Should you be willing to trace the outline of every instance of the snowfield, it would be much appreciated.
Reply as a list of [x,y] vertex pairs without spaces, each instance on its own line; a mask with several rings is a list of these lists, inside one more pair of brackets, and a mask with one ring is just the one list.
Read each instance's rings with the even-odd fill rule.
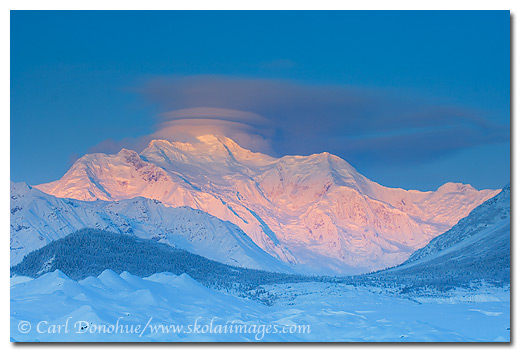
[[120,275],[106,269],[101,275],[75,282],[59,271],[48,273],[36,279],[13,277],[11,291],[11,336],[13,341],[232,341],[271,342],[275,341],[372,342],[425,342],[429,341],[500,342],[510,341],[509,290],[485,287],[476,292],[457,291],[443,297],[412,297],[377,288],[351,286],[338,283],[309,283],[264,285],[265,293],[276,297],[271,306],[206,288],[185,274],[178,276],[167,273],[160,273],[142,279],[125,272]]

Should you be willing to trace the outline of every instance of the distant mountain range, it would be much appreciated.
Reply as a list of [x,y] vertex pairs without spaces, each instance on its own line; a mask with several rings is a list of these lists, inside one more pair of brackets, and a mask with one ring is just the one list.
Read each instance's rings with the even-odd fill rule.
[[[51,242],[39,249],[31,252],[19,263],[11,267],[11,274],[34,278],[56,270],[63,271],[68,277],[78,280],[98,275],[107,268],[118,273],[126,271],[141,277],[163,272],[178,274],[186,273],[207,286],[220,288],[245,287],[256,287],[264,284],[313,281],[364,284],[402,285],[410,290],[414,290],[428,287],[442,290],[484,282],[505,286],[510,284],[510,186],[508,185],[499,194],[473,210],[468,217],[462,219],[450,230],[434,239],[425,247],[416,251],[404,264],[371,274],[343,278],[315,277],[272,272],[268,266],[267,271],[246,269],[219,263],[178,248],[173,248],[169,242],[158,243],[156,239],[138,238],[134,232],[116,233],[93,229],[83,229]],[[177,208],[166,208],[169,212]]]
[[[34,187],[54,197],[31,193],[39,200],[19,205],[16,188],[11,203],[12,263],[19,262],[24,254],[84,226],[126,233],[132,231],[139,236],[150,238],[156,236],[158,240],[228,264],[282,271],[291,270],[310,273],[356,274],[401,264],[415,251],[454,225],[479,205],[497,194],[500,190],[477,190],[468,185],[448,183],[433,192],[387,188],[367,179],[341,158],[327,153],[276,158],[243,149],[229,138],[207,135],[188,143],[154,140],[141,154],[124,149],[116,155],[90,154],[80,158],[60,180]],[[204,225],[189,225],[187,218]],[[200,210],[182,209],[173,208],[182,206]]]

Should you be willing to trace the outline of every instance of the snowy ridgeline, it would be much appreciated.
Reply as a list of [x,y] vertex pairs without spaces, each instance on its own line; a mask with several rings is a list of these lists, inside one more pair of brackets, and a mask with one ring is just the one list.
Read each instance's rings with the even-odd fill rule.
[[[142,153],[123,149],[117,154],[89,154],[79,158],[60,180],[34,187],[59,199],[68,198],[87,201],[123,201],[141,197],[156,200],[169,207],[185,206],[202,211],[235,225],[248,235],[244,238],[234,230],[221,232],[211,248],[197,252],[212,236],[206,235],[203,241],[191,241],[193,245],[184,249],[218,261],[234,258],[237,262],[228,264],[267,270],[286,272],[285,263],[302,273],[341,275],[364,273],[400,264],[416,250],[451,227],[478,205],[497,194],[498,190],[477,190],[469,185],[447,183],[435,191],[425,192],[384,187],[366,178],[343,159],[328,153],[305,156],[285,156],[279,159],[244,149],[232,140],[221,136],[207,135],[198,137],[189,143],[160,140],[153,141]],[[71,215],[56,224],[65,215],[62,209],[81,214],[102,210],[103,217],[90,216],[88,226],[122,233],[127,222],[139,237],[146,237],[153,231],[147,224],[159,224],[164,235],[169,236],[166,230],[173,229],[172,234],[190,235],[187,230],[180,234],[175,228],[177,221],[167,221],[166,210],[151,204],[143,204],[144,212],[131,208],[126,217],[115,217],[113,213],[121,214],[122,204],[113,206],[105,204],[92,209],[92,204],[72,202],[80,207],[73,209],[48,198],[54,206],[44,209],[43,224],[35,219],[30,225],[22,221],[15,226],[38,226],[42,238],[51,233],[50,228],[60,233],[64,225],[68,231],[65,235],[79,229]],[[26,233],[21,232],[12,247],[22,247],[19,252],[35,249],[27,239]],[[237,234],[237,241],[222,243],[223,236]],[[258,248],[244,242],[248,237]],[[233,244],[246,247],[235,251]],[[31,208],[38,216],[42,209]],[[268,255],[274,257],[266,266]],[[150,218],[143,222],[142,216]]]
[[152,239],[230,265],[265,270],[284,272],[291,271],[286,265],[269,255],[259,247],[237,226],[200,211],[186,207],[173,208],[164,206],[160,201],[143,198],[137,198],[112,202],[99,201],[87,202],[53,197],[23,183],[11,183],[11,213],[10,226],[11,266],[18,264],[25,255],[48,244],[53,241],[85,228],[93,228],[121,234],[132,234],[138,237]]
[[50,243],[44,247],[28,254],[22,262],[12,268],[12,273],[25,276],[36,277],[44,273],[58,269],[75,279],[98,275],[106,268],[118,272],[127,271],[140,277],[166,271],[176,274],[187,273],[195,279],[210,287],[233,289],[239,287],[239,291],[248,291],[252,287],[265,284],[310,281],[340,282],[350,284],[400,288],[406,291],[417,291],[433,289],[444,291],[459,287],[470,287],[486,282],[498,286],[508,286],[510,281],[510,188],[508,185],[496,196],[476,208],[450,230],[433,240],[425,247],[413,254],[409,260],[397,267],[371,274],[345,277],[308,276],[278,273],[230,266],[198,255],[151,240],[99,230],[82,230]]

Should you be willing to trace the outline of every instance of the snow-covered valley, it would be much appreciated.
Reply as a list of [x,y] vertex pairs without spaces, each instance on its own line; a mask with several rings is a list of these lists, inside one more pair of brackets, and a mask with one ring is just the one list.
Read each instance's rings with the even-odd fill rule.
[[432,299],[400,295],[374,287],[356,287],[339,283],[320,283],[316,282],[268,285],[264,286],[265,292],[277,297],[271,306],[206,288],[185,274],[178,276],[166,273],[159,273],[142,279],[124,271],[120,276],[108,270],[96,277],[89,277],[80,281],[73,281],[59,271],[48,273],[36,279],[11,278],[11,336],[14,341],[237,341],[267,342],[272,341],[374,342],[447,341],[481,342],[510,341],[509,291],[493,287],[482,288],[477,292],[453,292],[450,299],[439,297]]

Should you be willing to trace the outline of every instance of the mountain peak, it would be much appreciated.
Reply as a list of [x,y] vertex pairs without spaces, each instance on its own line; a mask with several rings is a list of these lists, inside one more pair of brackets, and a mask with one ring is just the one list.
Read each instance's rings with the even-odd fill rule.
[[211,146],[219,148],[224,147],[228,151],[250,152],[250,151],[242,147],[232,139],[225,136],[221,136],[213,134],[204,134],[206,135],[197,136],[196,138],[200,144]]
[[151,148],[163,146],[171,146],[172,144],[168,140],[160,139],[155,139],[150,141],[147,148]]
[[132,164],[136,169],[139,169],[145,166],[146,166],[146,164],[141,158],[138,153],[132,150],[125,149],[123,148],[118,154],[118,156],[122,157],[126,163]]
[[217,135],[213,134],[204,134],[206,135],[201,135],[196,137],[198,141],[202,142],[203,143],[207,143],[209,144],[218,142],[222,143],[221,140],[222,139],[229,139],[226,137],[218,137]]
[[474,187],[469,184],[458,183],[452,182],[448,182],[439,187],[437,191],[441,193],[461,192],[470,191],[477,191]]
[[138,153],[132,150],[128,149],[122,148],[117,154],[121,156],[125,156],[125,157],[138,155]]
[[242,147],[232,139],[221,135],[211,134],[207,134],[198,136],[186,141],[152,140],[141,155],[146,160],[169,163],[173,162],[190,163],[211,163],[226,164],[240,162],[244,162],[251,166],[266,165],[279,159],[277,159],[261,153],[256,153]]
[[36,187],[44,192],[57,196],[85,200],[121,200],[139,197],[159,200],[168,207],[188,206],[205,212],[239,227],[245,234],[236,238],[241,241],[248,237],[266,252],[286,262],[315,266],[316,271],[358,272],[394,265],[466,216],[477,206],[497,194],[499,190],[476,191],[473,187],[459,183],[447,183],[434,192],[408,191],[384,187],[368,179],[342,158],[326,152],[305,156],[289,155],[277,158],[247,150],[231,139],[217,134],[206,134],[181,140],[153,140],[141,154],[123,149],[117,155],[95,154],[83,158],[58,181]]

